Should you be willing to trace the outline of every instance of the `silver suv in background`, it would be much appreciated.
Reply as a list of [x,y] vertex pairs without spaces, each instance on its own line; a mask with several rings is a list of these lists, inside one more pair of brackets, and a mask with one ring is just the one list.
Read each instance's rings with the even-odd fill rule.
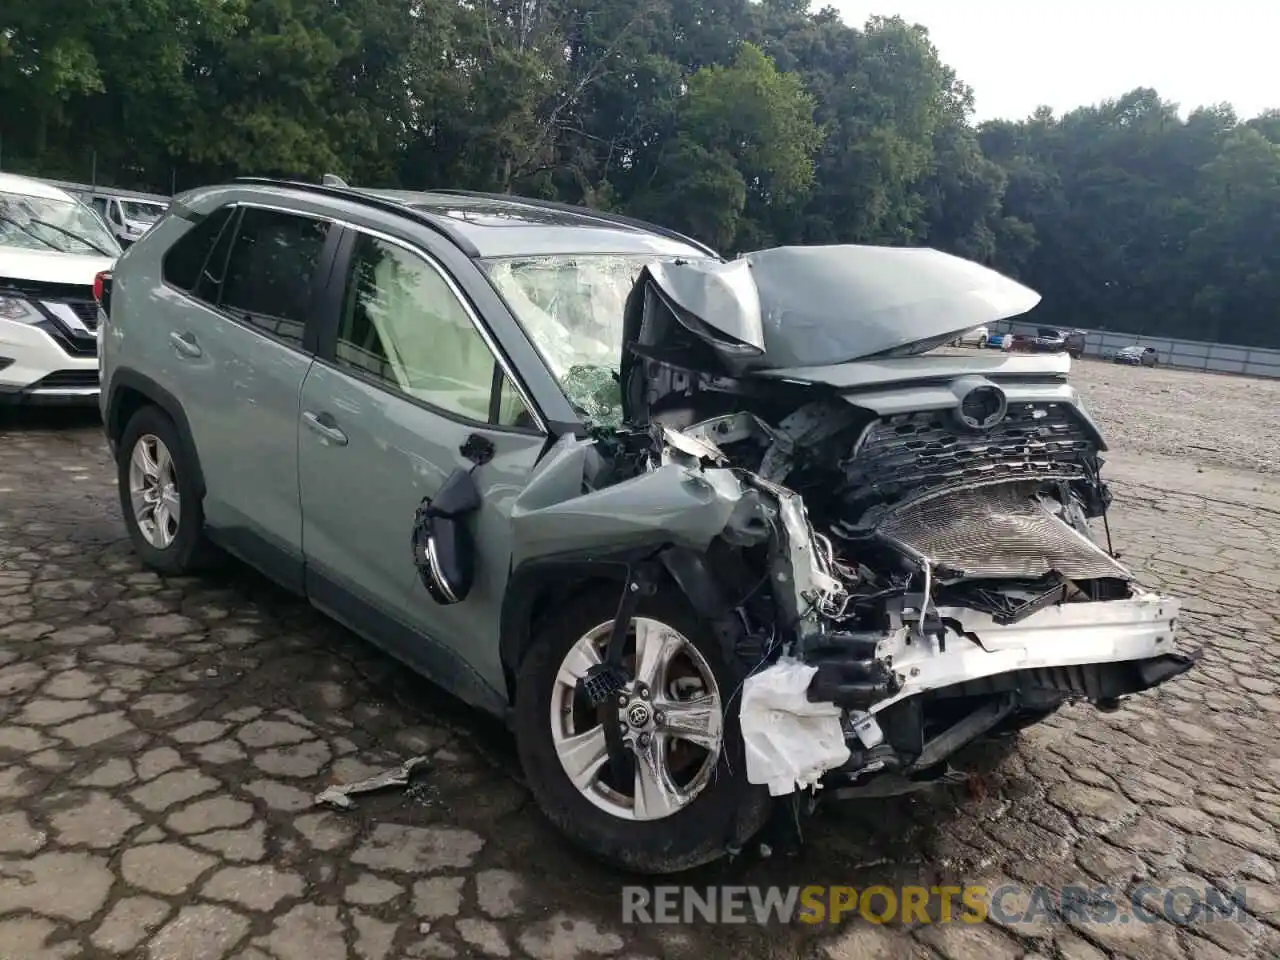
[[189,192],[123,257],[102,292],[102,410],[129,535],[145,563],[167,575],[194,571],[216,545],[242,558],[469,703],[509,719],[528,785],[547,817],[576,844],[617,866],[659,874],[712,861],[756,834],[773,806],[815,791],[852,798],[910,792],[949,776],[948,760],[977,738],[1005,738],[1075,699],[1107,708],[1189,670],[1194,659],[1174,652],[1178,600],[1148,592],[1090,533],[1111,502],[1100,472],[1102,437],[1066,380],[1069,357],[931,353],[964,331],[1029,311],[1039,296],[990,270],[935,251],[846,246],[769,249],[727,262],[693,240],[626,218],[539,201],[452,192],[413,193],[249,180]]

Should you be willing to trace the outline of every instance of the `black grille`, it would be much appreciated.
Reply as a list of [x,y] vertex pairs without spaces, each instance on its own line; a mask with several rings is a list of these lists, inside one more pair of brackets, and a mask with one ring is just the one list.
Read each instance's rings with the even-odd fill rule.
[[98,387],[100,383],[99,370],[65,370],[53,372],[31,385],[31,389],[65,389]]
[[98,325],[98,308],[96,302],[80,300],[65,300],[64,302],[90,331],[96,330]]
[[1071,405],[1058,403],[1010,403],[1005,419],[988,430],[965,429],[950,410],[917,412],[880,418],[869,427],[850,460],[844,464],[844,482],[841,492],[845,527],[864,528],[877,522],[886,509],[949,490],[988,483],[1024,479],[1084,479],[1087,461],[1098,450],[1094,438]]
[[[75,357],[91,357],[97,354],[97,342],[93,334],[97,327],[97,306],[92,297],[92,288],[84,285],[26,281],[0,277],[0,293],[15,293],[34,303],[44,318],[35,325],[50,335],[68,355]],[[89,331],[87,335],[71,326],[67,321],[48,308],[55,304],[66,305]]]

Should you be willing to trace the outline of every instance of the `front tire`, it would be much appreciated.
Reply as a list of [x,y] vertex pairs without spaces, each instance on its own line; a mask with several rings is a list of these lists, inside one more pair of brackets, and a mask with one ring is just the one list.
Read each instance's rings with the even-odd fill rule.
[[[771,804],[766,788],[748,783],[736,705],[741,675],[727,665],[711,632],[667,582],[656,596],[642,599],[636,612],[626,658],[631,675],[651,680],[651,690],[630,683],[626,699],[640,693],[651,699],[607,704],[594,712],[572,692],[574,681],[593,661],[591,650],[603,651],[617,611],[620,585],[594,589],[554,613],[536,628],[533,645],[522,663],[517,680],[515,719],[518,751],[529,787],[545,815],[573,844],[615,867],[650,875],[674,873],[719,859],[730,847],[744,844],[766,824]],[[632,738],[626,750],[629,766],[620,777],[607,760],[604,723],[616,724]],[[644,715],[644,704],[651,704],[654,718],[665,717],[643,748],[640,728],[627,725]],[[690,698],[678,690],[682,680]],[[656,673],[651,664],[666,662]]]
[[196,466],[186,453],[176,426],[166,414],[155,406],[144,406],[130,418],[117,447],[118,487],[122,513],[133,547],[145,565],[161,574],[175,576],[194,572],[206,565],[214,553],[205,536],[202,504],[195,485]]

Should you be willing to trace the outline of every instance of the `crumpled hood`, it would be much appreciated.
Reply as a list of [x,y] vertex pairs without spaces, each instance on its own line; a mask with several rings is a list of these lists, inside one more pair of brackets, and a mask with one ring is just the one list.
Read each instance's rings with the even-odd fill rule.
[[1026,313],[1040,301],[1039,293],[980,264],[928,248],[901,248],[855,245],[778,247],[748,254],[732,262],[701,260],[653,264],[642,275],[655,285],[680,322],[708,341],[733,374],[751,370],[838,364],[877,356],[921,352],[969,329]]

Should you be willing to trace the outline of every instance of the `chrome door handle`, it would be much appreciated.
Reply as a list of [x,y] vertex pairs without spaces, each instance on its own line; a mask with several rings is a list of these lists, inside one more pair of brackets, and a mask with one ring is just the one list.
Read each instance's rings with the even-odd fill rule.
[[169,340],[172,347],[182,356],[193,358],[200,357],[202,352],[199,345],[191,334],[174,332],[169,335]]
[[337,426],[336,422],[330,414],[324,413],[317,414],[310,411],[303,411],[303,418],[308,427],[316,433],[333,443],[340,446],[344,446],[349,442],[346,434]]

